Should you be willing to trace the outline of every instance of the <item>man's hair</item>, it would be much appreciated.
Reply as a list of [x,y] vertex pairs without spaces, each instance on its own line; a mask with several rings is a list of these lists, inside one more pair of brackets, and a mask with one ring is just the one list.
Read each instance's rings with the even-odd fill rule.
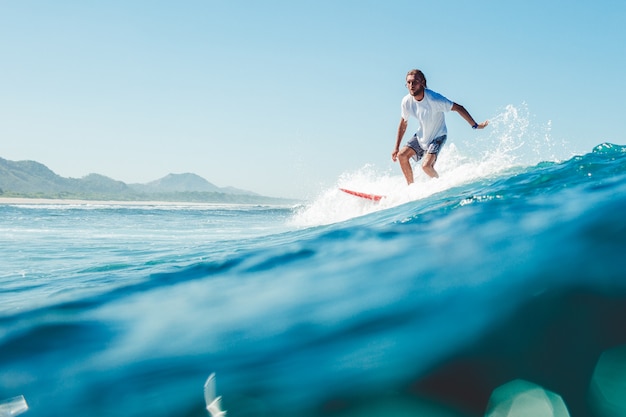
[[427,83],[426,78],[422,71],[418,69],[411,69],[407,74],[405,78],[409,76],[410,75],[415,75],[420,78],[423,79],[424,83],[424,88],[427,88]]

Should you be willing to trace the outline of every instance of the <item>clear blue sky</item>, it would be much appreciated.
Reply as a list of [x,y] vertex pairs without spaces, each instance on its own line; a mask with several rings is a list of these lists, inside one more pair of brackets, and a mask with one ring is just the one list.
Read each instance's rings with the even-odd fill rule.
[[[623,72],[626,67],[626,1],[463,1],[340,1],[236,1],[222,0],[164,1],[142,0],[72,1],[0,0],[0,157],[12,160],[37,160],[62,176],[79,178],[93,172],[129,183],[151,181],[172,173],[194,172],[219,186],[233,186],[272,196],[305,198],[336,182],[340,175],[368,164],[401,171],[389,161],[400,116],[399,103],[405,93],[404,76],[414,66],[425,71],[430,88],[465,106],[478,121],[498,115],[505,106],[526,104],[537,123],[551,123],[553,138],[570,142],[573,153],[587,152],[602,141],[625,144],[626,120],[621,106],[626,90]],[[448,115],[449,142],[476,134],[455,113]]]

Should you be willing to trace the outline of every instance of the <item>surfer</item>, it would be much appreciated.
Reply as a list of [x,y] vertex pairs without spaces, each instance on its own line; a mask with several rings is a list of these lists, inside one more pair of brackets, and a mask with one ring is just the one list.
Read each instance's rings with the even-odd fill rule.
[[[413,69],[408,72],[406,78],[406,86],[409,92],[402,100],[401,107],[401,119],[398,129],[395,147],[392,153],[392,161],[398,160],[408,185],[414,183],[413,172],[410,162],[411,157],[417,162],[423,158],[422,168],[426,174],[432,178],[438,178],[438,174],[434,167],[439,152],[447,138],[447,131],[444,112],[455,111],[475,129],[484,129],[488,124],[488,120],[478,124],[464,107],[427,88],[427,81],[421,70]],[[417,133],[400,149],[401,142],[407,128],[410,115],[418,120]]]

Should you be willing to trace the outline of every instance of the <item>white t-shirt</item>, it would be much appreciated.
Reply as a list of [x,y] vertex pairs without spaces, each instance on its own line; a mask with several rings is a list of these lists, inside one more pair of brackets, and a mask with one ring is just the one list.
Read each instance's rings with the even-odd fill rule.
[[408,122],[410,116],[415,117],[418,121],[418,128],[416,134],[421,147],[426,150],[430,143],[436,138],[447,134],[447,130],[444,113],[452,110],[453,102],[440,94],[425,88],[423,100],[419,101],[409,94],[404,97],[401,104],[401,117]]

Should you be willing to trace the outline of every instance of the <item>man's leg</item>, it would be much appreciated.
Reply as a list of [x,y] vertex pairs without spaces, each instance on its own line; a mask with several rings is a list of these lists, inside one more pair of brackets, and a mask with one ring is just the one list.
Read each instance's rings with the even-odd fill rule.
[[417,154],[411,147],[405,146],[400,151],[398,154],[398,160],[406,180],[409,185],[414,182],[413,171],[410,162],[410,158]]
[[437,154],[435,154],[427,153],[424,158],[424,160],[422,166],[423,170],[429,177],[434,178],[438,178],[439,176],[437,172],[434,168],[434,165],[437,159]]

